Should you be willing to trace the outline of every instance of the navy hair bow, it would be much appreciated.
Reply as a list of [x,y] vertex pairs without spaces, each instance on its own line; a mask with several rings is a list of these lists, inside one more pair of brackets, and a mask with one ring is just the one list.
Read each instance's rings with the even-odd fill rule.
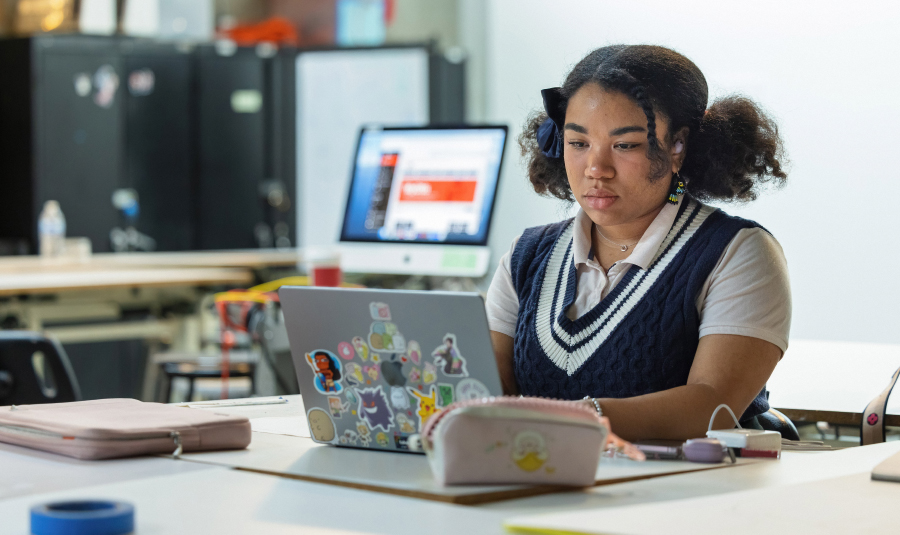
[[563,154],[562,130],[564,118],[562,110],[562,104],[564,100],[559,88],[549,88],[541,91],[543,99],[544,107],[548,117],[539,127],[537,133],[537,140],[539,148],[544,155],[551,158],[561,158]]

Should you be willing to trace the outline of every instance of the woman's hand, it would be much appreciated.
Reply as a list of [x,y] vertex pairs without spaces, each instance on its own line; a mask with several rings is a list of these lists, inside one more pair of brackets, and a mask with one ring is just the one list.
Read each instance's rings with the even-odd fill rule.
[[626,456],[630,459],[638,461],[642,461],[646,460],[644,453],[631,443],[622,439],[611,431],[612,428],[608,417],[601,417],[601,419],[609,431],[607,435],[606,443],[604,446],[604,452],[612,452],[615,454],[621,454]]
[[[611,423],[608,417],[602,416],[600,418],[602,422],[606,427],[608,431],[605,443],[603,447],[603,451],[608,453],[624,455],[633,460],[642,461],[646,460],[645,454],[631,443],[622,439],[617,435],[613,433]],[[596,408],[592,399],[587,398],[581,401],[594,412]]]

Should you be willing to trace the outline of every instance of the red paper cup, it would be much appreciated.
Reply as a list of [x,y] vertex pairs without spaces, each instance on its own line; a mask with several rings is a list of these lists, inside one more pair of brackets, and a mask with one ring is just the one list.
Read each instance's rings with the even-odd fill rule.
[[342,279],[342,272],[339,265],[313,265],[311,271],[311,282],[313,286],[321,286],[336,287],[341,285]]
[[310,277],[310,285],[317,286],[336,287],[341,285],[342,279],[342,273],[340,265],[340,256],[337,251],[329,250],[313,250],[308,253],[307,262],[307,270]]

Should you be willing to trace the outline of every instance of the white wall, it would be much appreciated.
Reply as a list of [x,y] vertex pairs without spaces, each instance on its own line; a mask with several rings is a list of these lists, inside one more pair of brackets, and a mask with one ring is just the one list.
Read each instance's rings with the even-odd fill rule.
[[[778,119],[792,162],[788,186],[744,207],[726,207],[728,212],[754,219],[768,228],[782,244],[790,266],[794,304],[792,337],[899,343],[900,339],[900,171],[900,4],[893,2],[792,2],[662,1],[626,2],[559,0],[487,0],[487,119],[509,123],[517,136],[526,115],[541,104],[539,89],[559,85],[570,67],[593,48],[612,43],[648,43],[673,47],[693,60],[706,75],[713,96],[738,91],[758,101]],[[528,187],[516,150],[510,150],[502,180],[491,243],[496,259],[523,228],[559,219],[563,215],[558,202],[538,198]]]

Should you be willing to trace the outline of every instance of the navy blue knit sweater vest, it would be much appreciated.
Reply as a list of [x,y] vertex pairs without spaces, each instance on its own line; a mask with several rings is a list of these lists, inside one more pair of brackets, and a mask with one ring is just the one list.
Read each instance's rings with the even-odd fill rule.
[[[731,216],[685,197],[673,226],[646,270],[633,265],[621,281],[597,306],[575,321],[569,320],[564,312],[574,302],[577,283],[572,249],[574,226],[573,220],[527,229],[518,241],[511,259],[511,272],[519,303],[514,350],[515,377],[522,394],[563,399],[579,399],[585,396],[620,398],[637,396],[685,385],[699,341],[699,315],[696,308],[696,297],[728,244],[739,230],[759,226],[754,222]],[[764,389],[744,413],[742,420],[761,414],[769,408]]]

